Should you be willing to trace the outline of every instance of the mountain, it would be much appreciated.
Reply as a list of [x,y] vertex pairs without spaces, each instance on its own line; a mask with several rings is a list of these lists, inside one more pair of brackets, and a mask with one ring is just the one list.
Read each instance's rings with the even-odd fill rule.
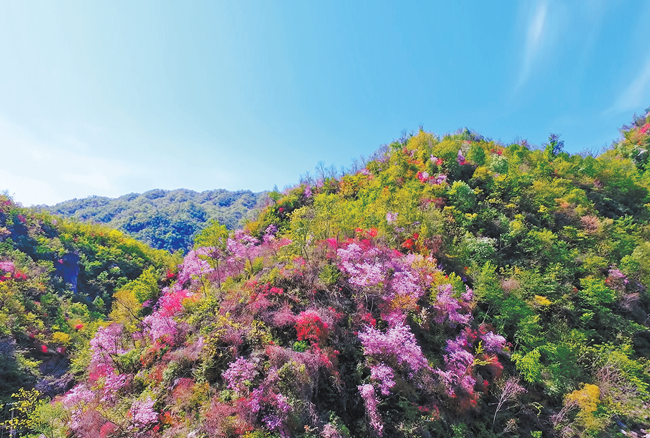
[[268,195],[272,201],[241,229],[232,231],[215,222],[196,235],[194,249],[167,272],[144,273],[114,292],[111,313],[97,328],[84,353],[73,356],[74,388],[47,401],[34,390],[15,395],[19,405],[11,411],[25,436],[174,437],[522,437],[645,436],[650,425],[650,201],[650,112],[623,129],[621,138],[599,156],[568,154],[555,134],[539,149],[522,142],[505,145],[465,130],[442,137],[422,131],[392,143],[357,172],[338,177],[329,176]]
[[266,192],[254,193],[250,191],[240,191],[214,190],[199,192],[183,189],[169,191],[157,189],[140,194],[134,193],[115,198],[93,196],[88,198],[70,200],[51,206],[39,207],[55,214],[85,222],[100,223],[122,231],[147,244],[154,248],[172,251],[187,250],[192,246],[193,237],[208,224],[210,220],[216,220],[230,229],[238,228],[242,220],[250,216],[250,211],[262,206],[266,198]]

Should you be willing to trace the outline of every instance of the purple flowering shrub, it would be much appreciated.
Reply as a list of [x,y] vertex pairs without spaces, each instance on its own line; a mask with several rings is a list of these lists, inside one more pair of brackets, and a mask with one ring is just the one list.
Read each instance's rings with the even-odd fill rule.
[[390,328],[384,333],[378,330],[369,327],[363,332],[359,334],[359,338],[362,344],[364,351],[364,355],[371,358],[376,361],[382,361],[394,364],[405,370],[405,372],[411,375],[424,368],[428,368],[428,364],[414,336],[408,326],[399,325]]
[[78,384],[65,394],[61,399],[62,404],[70,414],[70,421],[69,425],[72,430],[79,430],[82,425],[83,414],[93,407],[97,394],[91,390],[84,384]]
[[[72,418],[82,418],[89,406],[95,406],[108,431],[157,436],[161,432],[188,433],[193,427],[208,433],[242,434],[258,428],[284,436],[295,436],[299,424],[324,432],[334,430],[332,424],[320,421],[316,394],[323,391],[339,395],[340,402],[353,407],[366,420],[367,432],[381,437],[393,429],[381,412],[394,396],[407,397],[424,412],[467,409],[475,405],[481,393],[485,393],[500,365],[497,356],[504,353],[505,339],[493,331],[479,332],[472,328],[473,293],[468,287],[458,293],[459,282],[444,275],[432,257],[411,253],[404,254],[382,244],[375,230],[357,231],[357,239],[317,241],[308,259],[291,254],[292,248],[270,225],[260,240],[241,230],[231,235],[222,251],[199,247],[187,255],[175,281],[165,287],[132,333],[116,322],[99,329],[91,343],[91,378],[87,386],[79,387],[65,397]],[[436,326],[441,336],[450,336],[444,349],[423,343],[419,335]],[[219,420],[207,418],[196,425],[183,417],[188,413],[219,412],[227,416]],[[169,395],[155,399],[157,391],[142,393],[142,382]],[[327,286],[320,282],[324,266],[329,270]],[[260,259],[261,271],[250,269]],[[362,370],[362,375],[351,373],[352,368]],[[119,401],[131,399],[130,407]],[[141,367],[126,366],[134,361]]]
[[134,431],[140,431],[150,425],[158,422],[158,413],[153,409],[154,401],[149,397],[147,400],[134,402],[128,412],[128,416],[131,417],[131,422],[129,429]]
[[178,284],[183,285],[190,281],[193,284],[200,283],[203,279],[214,271],[214,270],[207,261],[199,256],[209,254],[209,250],[206,248],[198,250],[192,251],[191,250],[185,258],[181,269],[178,275]]
[[350,284],[361,287],[372,286],[378,285],[386,280],[387,272],[389,266],[390,258],[378,248],[371,245],[367,242],[351,242],[343,248],[338,249],[337,253],[340,260],[342,270],[350,275],[349,280]]
[[371,384],[359,385],[358,389],[362,399],[363,399],[366,412],[370,426],[378,436],[383,436],[384,425],[377,407],[378,401],[375,395],[375,389]]
[[223,379],[227,382],[227,388],[232,390],[239,395],[244,394],[248,392],[248,388],[252,383],[253,380],[258,373],[256,364],[240,356],[237,360],[229,364],[228,370],[224,371],[222,374]]
[[122,327],[119,324],[113,323],[105,327],[100,327],[97,331],[94,337],[90,342],[91,358],[90,364],[91,376],[91,380],[95,380],[100,377],[112,375],[117,366],[116,359],[118,356],[127,352],[126,345],[122,331]]
[[378,382],[378,389],[380,390],[381,394],[386,396],[390,394],[390,390],[395,384],[394,378],[395,378],[393,369],[383,363],[378,364],[380,365],[374,365],[370,366],[371,374],[371,379]]
[[[473,297],[471,289],[466,289],[468,290],[456,299],[453,295],[454,293],[452,284],[445,284],[438,287],[438,291],[433,309],[435,309],[435,322],[441,324],[448,320],[452,324],[467,324],[472,320],[472,316],[470,306]],[[460,313],[458,310],[465,311],[465,313]]]
[[[491,380],[494,383],[501,375],[503,368],[496,354],[505,354],[505,338],[490,331],[483,327],[478,331],[467,327],[455,339],[447,341],[444,358],[444,370],[436,368],[433,372],[438,375],[442,383],[447,397],[450,403],[462,410],[473,408],[476,406],[479,396],[478,392],[486,392]],[[479,369],[484,373],[478,373]]]

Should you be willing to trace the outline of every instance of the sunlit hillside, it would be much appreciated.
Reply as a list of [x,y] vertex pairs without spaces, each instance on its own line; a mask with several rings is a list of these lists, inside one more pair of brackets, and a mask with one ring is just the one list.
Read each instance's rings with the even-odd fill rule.
[[[0,258],[4,345],[15,345],[13,376],[26,390],[15,393],[14,424],[4,423],[24,436],[83,437],[520,437],[645,436],[650,426],[650,167],[650,111],[623,129],[621,138],[599,156],[567,154],[557,135],[537,149],[524,142],[501,144],[466,130],[442,136],[420,131],[390,144],[359,170],[343,176],[310,179],[284,192],[270,192],[271,202],[240,230],[232,231],[216,222],[201,230],[183,261],[140,246],[115,231],[31,215],[5,199]],[[69,348],[68,385],[43,399],[38,368]],[[72,253],[79,256],[86,301],[71,293],[54,274],[59,258]]]

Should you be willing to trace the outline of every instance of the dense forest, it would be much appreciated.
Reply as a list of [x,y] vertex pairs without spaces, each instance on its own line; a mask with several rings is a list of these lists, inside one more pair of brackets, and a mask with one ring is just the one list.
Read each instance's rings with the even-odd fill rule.
[[[1,270],[3,349],[12,349],[14,386],[25,386],[12,394],[12,418],[4,427],[30,437],[417,437],[513,437],[646,436],[650,427],[650,180],[650,111],[622,129],[622,138],[598,156],[566,153],[556,134],[539,148],[522,142],[504,145],[466,130],[442,136],[420,131],[391,143],[356,172],[307,180],[283,192],[271,191],[269,204],[236,232],[215,221],[195,235],[193,249],[181,260],[147,248],[117,232],[30,212],[3,200]],[[57,355],[68,358],[65,375],[71,382],[57,391],[40,385],[47,377],[43,367]],[[78,255],[80,271],[76,294],[57,274],[57,264],[66,253]]]
[[94,196],[89,198],[69,200],[49,207],[45,206],[39,207],[54,214],[86,222],[104,224],[121,231],[155,248],[173,251],[191,249],[194,236],[212,221],[216,220],[231,230],[239,227],[242,220],[247,218],[255,208],[261,207],[266,199],[266,193],[254,193],[250,191],[237,191],[233,192],[221,189],[199,192],[183,189],[169,191],[157,189],[140,194],[134,193],[115,198]]

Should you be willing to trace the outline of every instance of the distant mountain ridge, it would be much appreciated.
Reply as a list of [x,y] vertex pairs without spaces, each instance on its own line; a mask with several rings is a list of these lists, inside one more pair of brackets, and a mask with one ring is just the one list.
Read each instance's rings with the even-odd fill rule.
[[173,251],[191,248],[194,235],[203,229],[210,220],[217,220],[229,229],[236,229],[242,220],[248,216],[251,211],[262,206],[267,197],[267,192],[254,193],[248,190],[232,191],[221,189],[198,192],[186,189],[169,190],[155,189],[141,194],[133,193],[114,198],[95,196],[67,201],[51,206],[39,207],[52,213],[86,222],[105,224],[125,232],[155,248]]

